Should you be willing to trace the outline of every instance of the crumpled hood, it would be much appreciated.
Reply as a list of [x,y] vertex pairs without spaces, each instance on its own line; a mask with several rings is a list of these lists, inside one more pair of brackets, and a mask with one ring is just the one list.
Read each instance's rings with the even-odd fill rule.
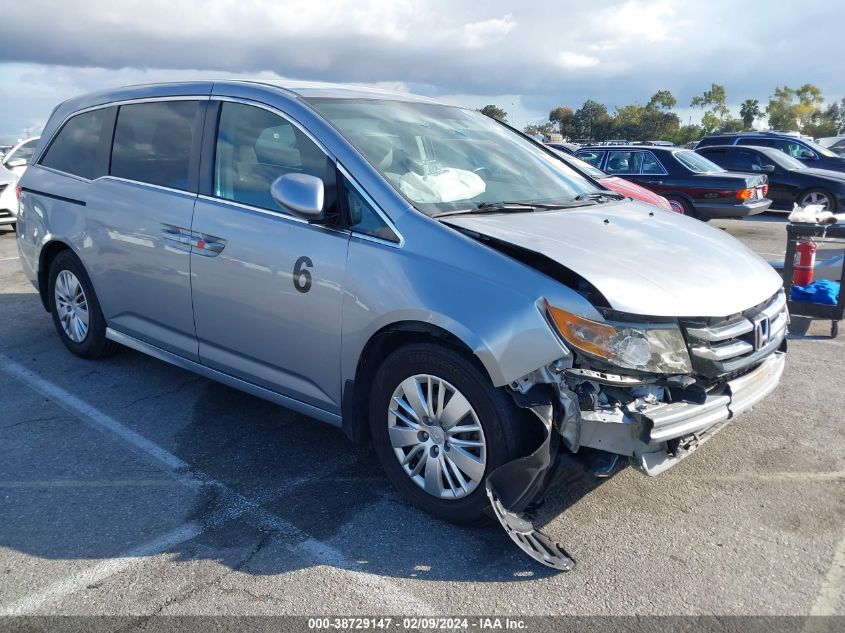
[[540,253],[582,276],[600,291],[616,311],[649,316],[690,317],[723,317],[740,312],[768,299],[782,286],[781,278],[771,266],[735,238],[700,221],[635,202],[623,201],[555,211],[447,216],[441,219],[444,223]]

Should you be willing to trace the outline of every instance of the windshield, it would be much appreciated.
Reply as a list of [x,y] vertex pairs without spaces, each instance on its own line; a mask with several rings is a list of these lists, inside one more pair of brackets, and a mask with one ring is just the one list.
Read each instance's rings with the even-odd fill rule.
[[585,194],[601,192],[592,182],[517,133],[482,114],[457,107],[435,104],[394,101],[313,98],[309,101],[394,187],[418,209],[429,215],[457,210],[477,208],[479,204],[509,201],[543,204],[566,204]]
[[825,157],[838,157],[838,155],[829,149],[825,148],[818,144],[812,141],[801,139],[805,144],[819,154]]
[[691,171],[695,173],[705,173],[722,172],[726,170],[699,154],[690,150],[681,150],[674,153],[674,157],[683,165]]

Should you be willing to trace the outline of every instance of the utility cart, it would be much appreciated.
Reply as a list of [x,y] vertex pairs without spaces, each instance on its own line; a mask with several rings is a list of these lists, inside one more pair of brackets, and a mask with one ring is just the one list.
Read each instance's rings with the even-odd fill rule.
[[795,256],[798,243],[811,240],[817,243],[841,243],[845,248],[845,224],[813,224],[791,223],[786,226],[787,234],[787,245],[783,273],[784,287],[788,303],[789,313],[794,316],[802,316],[814,319],[831,319],[831,338],[838,336],[839,323],[845,316],[845,262],[844,258],[839,277],[840,287],[837,300],[835,305],[790,300],[795,266]]

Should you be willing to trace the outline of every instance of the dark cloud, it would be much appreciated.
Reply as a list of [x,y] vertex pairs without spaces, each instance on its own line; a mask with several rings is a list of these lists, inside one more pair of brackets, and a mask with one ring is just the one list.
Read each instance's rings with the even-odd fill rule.
[[0,61],[59,71],[69,95],[105,77],[110,84],[124,76],[171,77],[175,72],[210,71],[220,74],[270,73],[284,77],[349,82],[399,82],[431,95],[522,95],[522,108],[538,114],[558,104],[578,105],[590,97],[612,106],[647,99],[657,89],[672,89],[682,107],[713,82],[725,84],[732,103],[750,97],[765,100],[777,84],[816,83],[831,98],[845,97],[845,78],[840,69],[840,31],[845,5],[821,0],[736,2],[732,0],[618,0],[595,3],[553,0],[528,3],[497,0],[476,3],[441,0],[220,0],[199,2],[71,0],[47,3],[32,1],[7,4],[0,26]]

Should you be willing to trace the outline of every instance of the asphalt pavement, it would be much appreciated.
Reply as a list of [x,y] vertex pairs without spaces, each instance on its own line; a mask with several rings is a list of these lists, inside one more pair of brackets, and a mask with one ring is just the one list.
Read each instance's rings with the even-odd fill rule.
[[[555,492],[548,502],[560,508],[547,527],[578,561],[575,571],[559,574],[535,564],[514,547],[500,527],[462,528],[443,523],[408,506],[388,484],[370,447],[350,444],[341,431],[130,350],[101,361],[83,361],[64,350],[34,290],[21,273],[13,233],[0,236],[0,614],[229,615],[297,614],[582,615],[606,614],[845,615],[845,337],[828,339],[829,323],[793,319],[786,372],[778,390],[678,466],[654,479],[626,469],[599,484],[587,477]],[[714,221],[770,260],[782,259],[785,243],[784,216],[768,215],[744,221]]]

